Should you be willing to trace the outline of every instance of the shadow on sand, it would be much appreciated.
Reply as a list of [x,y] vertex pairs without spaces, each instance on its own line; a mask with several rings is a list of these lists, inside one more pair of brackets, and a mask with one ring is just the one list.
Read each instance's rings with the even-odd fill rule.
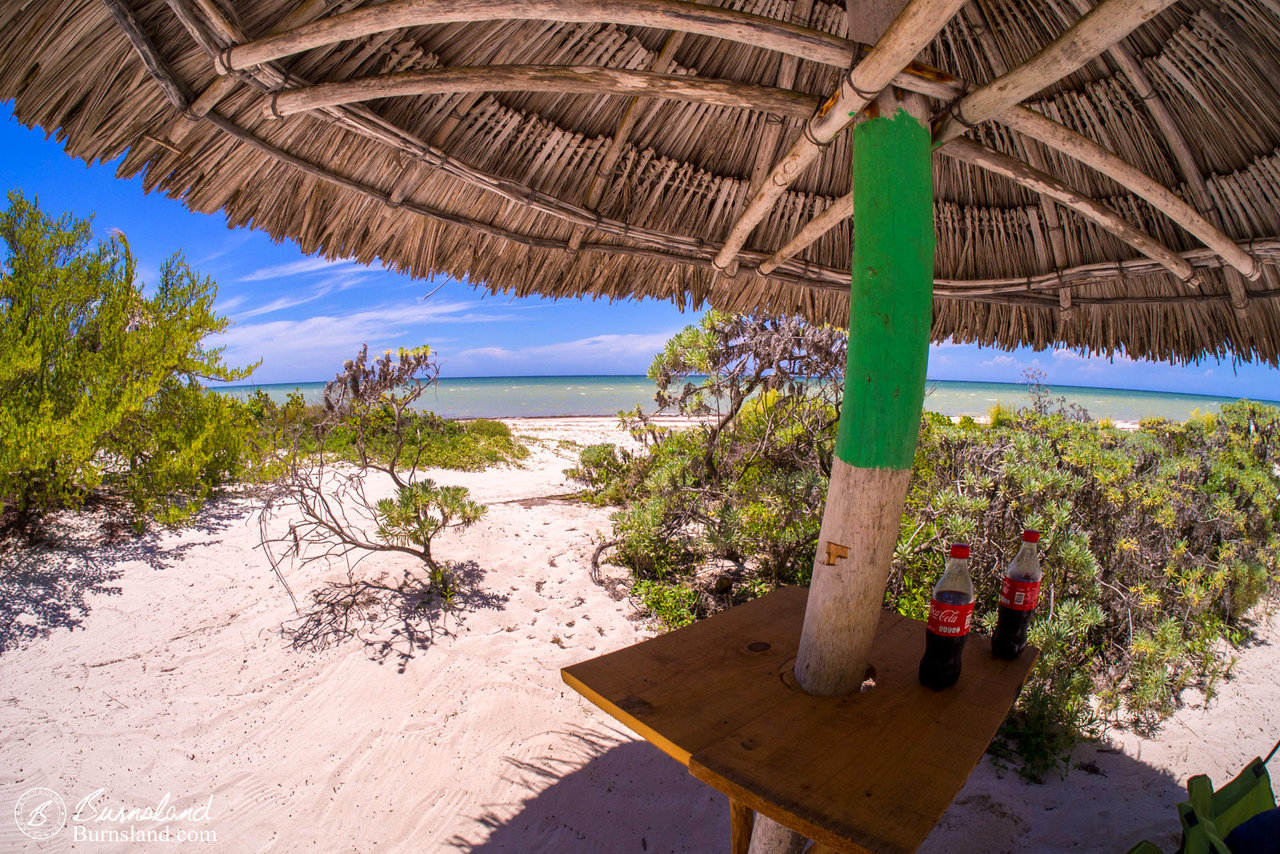
[[[179,563],[187,552],[209,542],[165,543],[165,530],[151,530],[139,535],[123,524],[120,508],[100,504],[79,512],[61,513],[47,520],[29,540],[12,537],[0,542],[0,655],[64,628],[70,631],[80,628],[91,610],[92,597],[120,595],[121,564],[138,562],[157,570],[166,570]],[[191,523],[190,528],[212,536],[246,516],[248,508],[243,501],[226,496],[210,502]]]
[[[524,802],[488,806],[483,814],[472,817],[475,829],[449,840],[457,850],[474,854],[583,854],[608,851],[667,854],[728,850],[728,799],[691,777],[684,767],[651,745],[593,731],[564,732],[565,749],[531,762],[508,759],[517,783],[529,794]],[[1185,789],[1171,776],[1103,745],[1083,744],[1076,749],[1070,774],[1038,785],[1002,777],[985,758],[919,851],[955,854],[1015,852],[1123,852],[1145,837],[1170,852],[1178,846],[1178,822],[1174,804],[1186,798]]]
[[689,775],[683,765],[647,743],[623,740],[616,735],[594,730],[562,732],[561,746],[554,753],[531,760],[507,759],[512,781],[529,795],[522,803],[487,805],[483,815],[473,816],[475,831],[455,836],[449,843],[460,851],[481,854],[575,854],[581,852],[629,854],[726,851],[729,831],[727,800]]
[[373,578],[357,578],[352,569],[344,580],[327,582],[311,592],[298,617],[281,627],[281,634],[295,650],[317,651],[352,641],[364,644],[371,660],[381,663],[395,659],[398,673],[404,673],[410,661],[439,638],[452,636],[470,610],[503,608],[509,597],[482,589],[480,583],[486,571],[473,561],[446,564],[443,583],[405,570],[397,582],[384,573]]

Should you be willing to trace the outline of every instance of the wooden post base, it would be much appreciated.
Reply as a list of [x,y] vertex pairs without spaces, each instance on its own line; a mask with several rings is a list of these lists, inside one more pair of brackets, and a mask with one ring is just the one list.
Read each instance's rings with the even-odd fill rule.
[[856,468],[837,458],[833,465],[798,656],[794,671],[797,681],[807,693],[820,696],[839,696],[857,692],[863,681],[897,537],[902,507],[911,474],[910,470]]

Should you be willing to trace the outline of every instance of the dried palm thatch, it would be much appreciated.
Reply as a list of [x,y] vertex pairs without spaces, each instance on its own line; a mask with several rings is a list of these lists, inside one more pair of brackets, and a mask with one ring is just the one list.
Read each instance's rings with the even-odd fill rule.
[[860,45],[847,37],[858,16],[823,0],[454,0],[265,0],[31,0],[0,7],[0,97],[13,98],[18,118],[57,133],[71,154],[89,160],[123,157],[119,169],[205,213],[224,209],[230,223],[297,240],[303,251],[373,262],[420,277],[441,271],[497,291],[554,296],[649,297],[737,310],[763,308],[843,324],[848,314],[851,233],[848,114],[888,85],[922,94],[934,109],[936,264],[933,337],[1008,347],[1059,343],[1080,350],[1179,361],[1226,355],[1278,364],[1280,342],[1280,9],[1275,0],[1107,0],[1091,11],[1090,0],[912,0],[921,22],[897,44]]

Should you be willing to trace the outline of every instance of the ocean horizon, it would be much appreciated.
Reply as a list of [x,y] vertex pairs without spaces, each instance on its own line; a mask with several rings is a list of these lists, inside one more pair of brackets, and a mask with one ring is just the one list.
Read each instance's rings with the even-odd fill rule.
[[[641,375],[588,375],[582,376],[492,377],[455,377],[438,379],[420,398],[419,407],[447,418],[479,418],[579,416],[612,416],[640,405],[647,411],[654,410],[655,383]],[[1049,385],[1051,396],[1084,407],[1093,419],[1107,418],[1118,421],[1138,421],[1152,416],[1184,421],[1196,412],[1211,413],[1237,398],[1230,397],[1134,389]],[[996,403],[1019,408],[1031,404],[1026,384],[943,380],[928,380],[924,409],[952,416],[984,416]],[[309,403],[319,403],[326,382],[224,385],[214,389],[237,399],[246,399],[260,389],[280,403],[292,392],[300,392]],[[1258,400],[1267,405],[1280,406],[1280,401]]]

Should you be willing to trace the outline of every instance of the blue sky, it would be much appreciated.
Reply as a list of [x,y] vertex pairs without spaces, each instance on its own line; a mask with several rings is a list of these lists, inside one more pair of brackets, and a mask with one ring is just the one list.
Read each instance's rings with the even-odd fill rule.
[[[663,341],[699,316],[653,300],[618,302],[579,300],[515,299],[485,292],[444,276],[427,282],[352,263],[305,256],[293,242],[274,243],[263,232],[228,228],[222,214],[199,215],[159,193],[144,194],[140,181],[116,179],[113,164],[87,165],[66,155],[56,141],[15,121],[8,102],[0,105],[0,181],[5,191],[20,189],[53,215],[93,216],[96,235],[117,228],[127,236],[144,282],[154,282],[163,259],[181,249],[192,268],[218,282],[217,310],[233,322],[229,330],[212,343],[225,347],[228,364],[263,363],[250,381],[260,383],[326,381],[367,341],[371,350],[430,344],[440,356],[445,377],[644,373]],[[1135,388],[1269,399],[1280,399],[1280,371],[1260,366],[1210,362],[1186,367],[1124,359],[1086,358],[1067,351],[1006,351],[945,343],[931,348],[930,379],[1019,382],[1026,366],[1040,367],[1051,384]]]

